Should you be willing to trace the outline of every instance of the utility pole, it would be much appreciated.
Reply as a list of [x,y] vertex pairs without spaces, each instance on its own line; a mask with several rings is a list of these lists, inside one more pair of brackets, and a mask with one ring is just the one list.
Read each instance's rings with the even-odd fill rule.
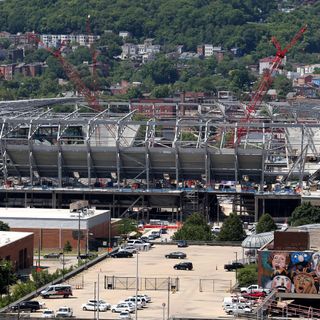
[[78,211],[78,230],[77,245],[77,255],[78,265],[80,261],[80,223],[81,213],[82,212]]

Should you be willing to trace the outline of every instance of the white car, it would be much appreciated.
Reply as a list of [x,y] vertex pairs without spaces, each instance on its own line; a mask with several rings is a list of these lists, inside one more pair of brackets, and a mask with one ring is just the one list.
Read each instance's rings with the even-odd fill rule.
[[135,304],[137,300],[137,302],[139,307],[139,303],[142,307],[145,307],[146,306],[146,302],[145,298],[139,297],[131,296],[126,299],[125,300],[126,302],[129,301]]
[[135,306],[134,306],[130,303],[120,303],[116,305],[113,305],[111,308],[112,313],[113,312],[120,313],[124,311],[126,311],[130,312],[130,313],[135,311]]
[[55,318],[55,315],[53,310],[47,309],[45,310],[44,310],[41,316],[41,318]]
[[149,250],[151,245],[149,244],[151,243],[147,243],[139,239],[129,239],[127,243],[127,246],[132,246],[137,249],[142,250]]
[[131,314],[127,311],[122,311],[124,312],[120,312],[119,317],[119,319],[132,319]]
[[151,301],[151,297],[147,296],[149,295],[143,294],[138,294],[137,297],[144,298],[147,303],[150,303]]
[[[87,303],[82,305],[82,310],[87,311],[94,311],[98,310],[98,306],[97,302],[89,302]],[[103,312],[108,310],[108,306],[105,304],[100,304],[99,302],[99,311],[101,311]],[[93,299],[92,301],[94,301]]]
[[56,317],[58,318],[59,317],[71,317],[73,316],[73,312],[72,308],[64,306],[65,307],[60,307],[56,313]]
[[134,254],[137,252],[137,248],[133,247],[135,246],[129,245],[130,246],[126,246],[118,250],[121,251],[127,251]]
[[[135,304],[134,302],[129,300],[130,299],[127,299],[123,301],[119,301],[119,303],[126,303],[132,306],[134,309],[135,311]],[[137,309],[139,310],[143,309],[143,307],[141,303],[139,301],[137,304]]]

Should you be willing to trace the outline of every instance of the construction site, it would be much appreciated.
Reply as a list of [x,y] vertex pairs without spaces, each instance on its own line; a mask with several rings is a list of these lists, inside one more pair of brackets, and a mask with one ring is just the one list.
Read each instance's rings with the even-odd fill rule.
[[[148,105],[156,111],[151,118],[140,117],[133,103],[110,102],[104,106],[104,110],[98,113],[80,112],[81,106],[86,106],[85,102],[64,99],[1,103],[1,129],[2,173],[1,206],[66,208],[72,200],[85,199],[98,208],[111,208],[113,217],[118,217],[137,211],[143,216],[151,214],[155,215],[165,211],[175,219],[182,219],[183,214],[201,210],[211,221],[219,220],[220,202],[232,202],[232,211],[238,212],[245,220],[256,221],[263,212],[269,212],[275,217],[284,219],[291,215],[292,210],[304,200],[317,201],[320,136],[319,123],[315,116],[320,108],[316,101],[261,104],[255,111],[255,122],[241,123],[246,111],[242,103],[235,101],[215,101],[201,104],[179,103],[172,106],[175,110],[175,117],[165,117],[156,113],[157,105]],[[69,113],[54,112],[54,104],[73,103],[74,111]],[[247,133],[238,136],[240,123]],[[122,109],[122,113],[112,111]]]

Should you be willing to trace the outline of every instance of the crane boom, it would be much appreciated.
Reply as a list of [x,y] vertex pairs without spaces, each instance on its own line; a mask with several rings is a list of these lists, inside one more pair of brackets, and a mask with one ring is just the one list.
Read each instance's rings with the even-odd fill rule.
[[[265,71],[257,89],[250,102],[246,109],[246,113],[245,118],[240,122],[248,122],[253,114],[255,113],[256,107],[261,104],[262,100],[271,84],[273,80],[273,73],[278,69],[282,62],[282,61],[287,53],[297,42],[307,30],[307,24],[301,28],[284,49],[281,49],[281,45],[275,37],[272,37],[271,41],[277,50],[275,57],[273,59],[270,69]],[[237,137],[238,141],[247,130],[247,128],[239,127],[237,131]]]

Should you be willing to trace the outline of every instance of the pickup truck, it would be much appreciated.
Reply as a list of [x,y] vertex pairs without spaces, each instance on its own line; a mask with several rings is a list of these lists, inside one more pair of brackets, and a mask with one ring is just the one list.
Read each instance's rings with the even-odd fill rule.
[[257,292],[262,293],[269,294],[270,292],[270,290],[265,288],[260,287],[257,285],[251,285],[247,287],[242,287],[241,286],[240,291],[242,294],[259,293]]
[[245,266],[242,263],[238,262],[233,262],[230,264],[225,264],[224,267],[225,270],[230,271],[242,268]]

